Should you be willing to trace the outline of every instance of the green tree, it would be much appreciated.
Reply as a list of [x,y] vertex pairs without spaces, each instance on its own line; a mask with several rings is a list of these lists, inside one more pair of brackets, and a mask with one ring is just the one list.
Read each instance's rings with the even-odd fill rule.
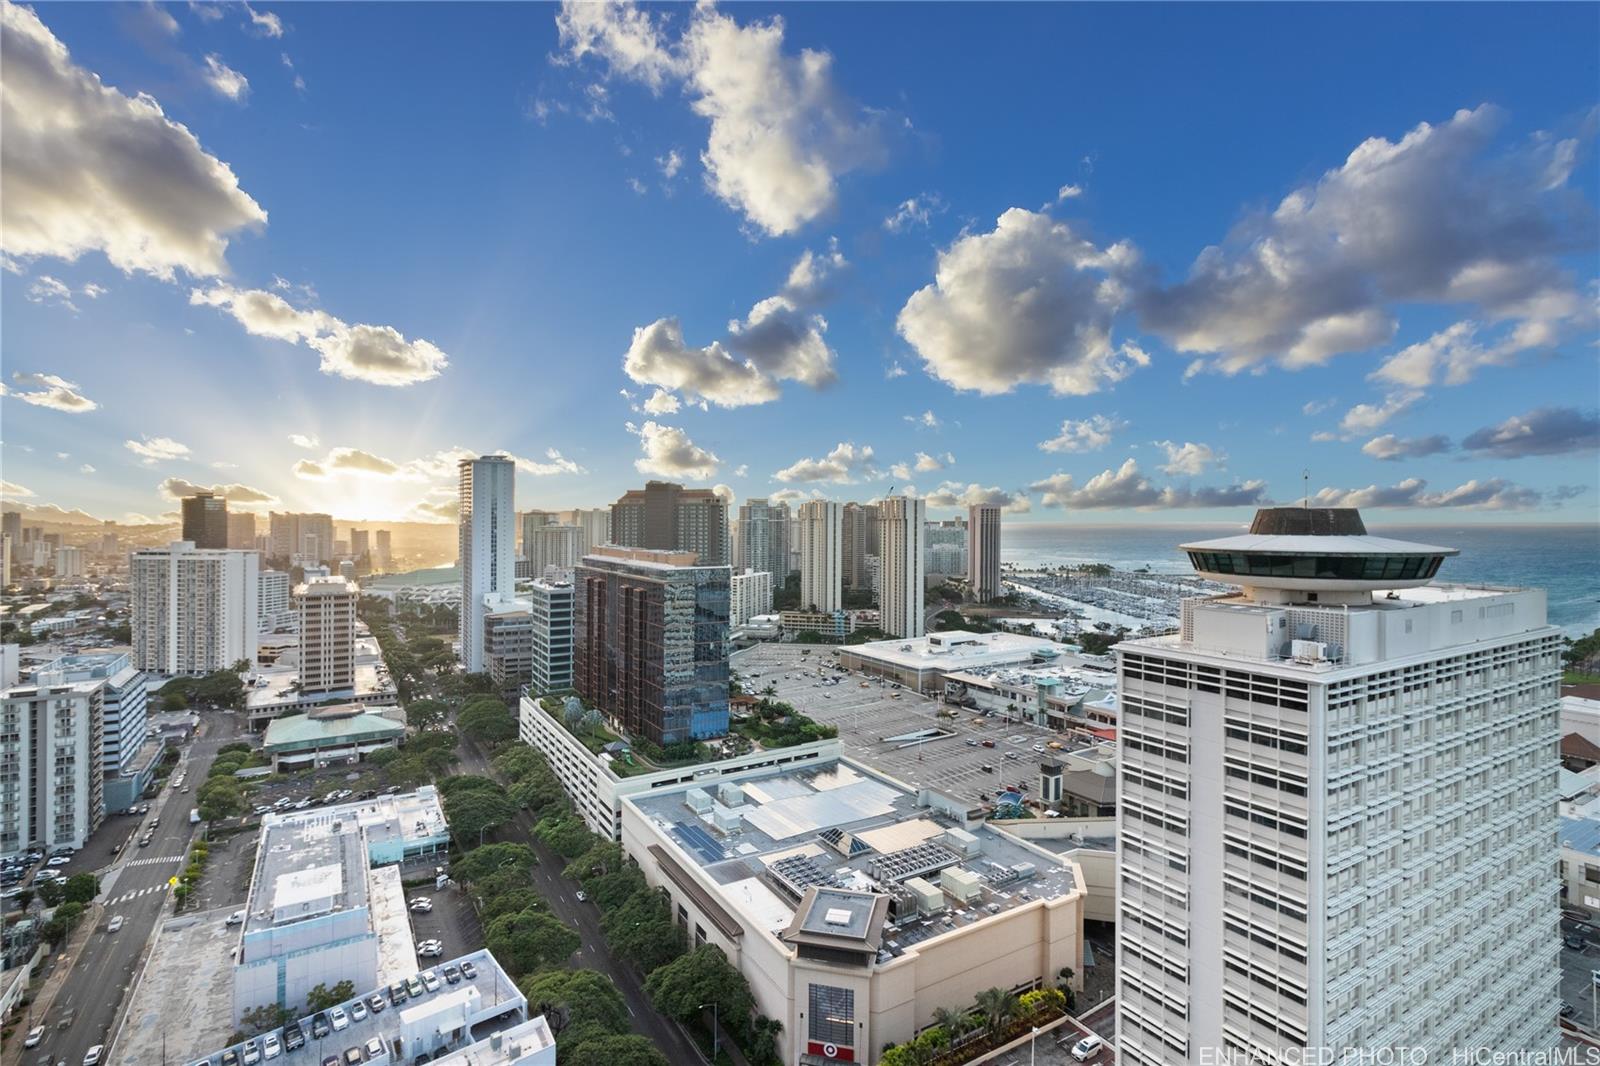
[[66,891],[63,883],[53,880],[47,881],[35,881],[34,885],[41,903],[46,907],[57,907],[62,904],[66,897]]
[[275,1003],[269,1003],[254,1008],[244,1013],[241,1018],[241,1030],[247,1036],[258,1034],[282,1027],[293,1018],[293,1012]]
[[596,836],[586,828],[581,819],[573,815],[556,818],[546,818],[537,824],[535,831],[540,838],[564,858],[571,859],[588,851]]
[[508,868],[520,871],[524,875],[531,871],[537,860],[531,848],[524,844],[508,842],[487,844],[470,852],[455,860],[450,867],[451,875],[459,881],[475,883],[497,871]]
[[353,981],[347,979],[339,982],[330,989],[325,983],[319,983],[308,993],[306,1003],[308,1012],[313,1013],[327,1009],[351,999],[354,995]]
[[997,1033],[1018,1014],[1019,1002],[1014,994],[998,987],[992,987],[979,993],[976,999],[978,1013],[984,1018],[986,1027],[991,1034]]
[[567,1061],[567,1066],[670,1066],[669,1060],[648,1038],[634,1034],[600,1036],[580,1044]]
[[496,699],[474,701],[466,705],[457,716],[457,726],[462,734],[486,744],[495,745],[514,739],[517,732],[517,724],[511,713],[502,702]]
[[654,970],[646,980],[646,990],[655,1006],[665,1014],[680,1021],[687,1021],[698,1016],[704,1004],[716,1003],[721,1021],[731,1028],[741,1028],[752,1010],[754,1001],[743,975],[729,963],[721,949],[711,944],[706,944]]
[[645,885],[641,874],[637,874],[639,888],[619,905],[601,915],[601,929],[614,956],[630,961],[642,972],[649,973],[680,956],[684,949],[684,933],[671,919],[670,907],[664,894]]
[[530,909],[498,917],[485,927],[485,945],[511,976],[515,978],[544,969],[563,965],[581,943],[578,934],[562,921],[546,913]]
[[93,873],[79,873],[68,878],[65,887],[65,899],[70,902],[84,904],[91,902],[99,894],[99,880]]
[[531,1009],[553,1020],[552,1027],[557,1026],[557,1044],[563,1056],[570,1055],[581,1044],[600,1037],[628,1033],[629,1017],[622,995],[610,978],[592,969],[546,971],[525,977],[517,983]]
[[441,701],[425,698],[411,701],[405,708],[407,723],[417,730],[432,730],[444,728],[448,721],[448,706]]
[[[481,921],[487,923],[504,914],[512,914],[531,909],[542,909],[546,907],[546,903],[533,888],[522,885],[497,891],[495,883],[504,875],[495,874],[481,888],[479,894],[482,908],[479,916]],[[512,877],[522,876],[508,871]]]
[[446,796],[443,802],[445,817],[463,847],[478,846],[483,833],[505,824],[515,817],[517,808],[511,799],[499,791],[492,792],[472,790]]

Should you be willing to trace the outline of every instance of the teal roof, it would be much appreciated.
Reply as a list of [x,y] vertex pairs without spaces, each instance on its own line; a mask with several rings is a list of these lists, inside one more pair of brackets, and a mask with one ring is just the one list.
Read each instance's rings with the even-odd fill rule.
[[367,742],[397,738],[405,732],[404,726],[380,715],[369,713],[362,713],[351,717],[339,718],[314,718],[306,714],[289,715],[274,719],[268,724],[264,741],[264,750],[269,753],[307,749],[353,742]]

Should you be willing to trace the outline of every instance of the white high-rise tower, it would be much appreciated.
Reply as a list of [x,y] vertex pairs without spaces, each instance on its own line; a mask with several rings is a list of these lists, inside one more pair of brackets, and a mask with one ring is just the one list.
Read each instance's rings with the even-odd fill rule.
[[916,637],[924,634],[924,567],[925,505],[922,499],[891,495],[880,502],[880,626],[886,634],[898,637]]
[[801,607],[830,612],[842,609],[841,505],[835,502],[814,500],[802,504],[795,519],[798,533],[801,585],[800,603]]
[[511,597],[514,592],[516,519],[514,508],[514,462],[504,455],[491,455],[473,459],[464,459],[459,462],[460,480],[459,556],[463,587],[459,632],[462,659],[466,672],[475,673],[488,669],[484,649],[484,621],[487,601]]
[[1449,1061],[1450,1050],[1528,1051],[1552,1046],[1559,1003],[1556,752],[1562,634],[1546,623],[1544,591],[1429,584],[1451,549],[1369,536],[1355,510],[1283,508],[1260,511],[1249,534],[1183,545],[1198,573],[1242,588],[1238,593],[1184,601],[1179,634],[1125,642],[1117,648],[1120,685],[1117,932],[1118,1062],[1136,1066],[1235,1061],[1315,1061],[1289,1049],[1328,1049],[1339,1062],[1352,1050],[1411,1049],[1415,1061]]

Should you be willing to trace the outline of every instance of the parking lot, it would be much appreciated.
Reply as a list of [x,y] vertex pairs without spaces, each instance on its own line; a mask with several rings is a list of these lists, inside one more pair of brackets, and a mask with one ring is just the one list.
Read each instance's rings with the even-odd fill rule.
[[[454,886],[441,890],[434,890],[431,883],[425,886],[407,889],[407,901],[422,896],[429,897],[434,905],[431,912],[422,913],[411,911],[410,916],[414,942],[419,945],[426,940],[435,939],[442,941],[442,958],[449,959],[467,954],[483,947],[483,936],[480,923],[465,894]],[[434,964],[438,959],[419,959],[419,967]],[[417,870],[406,870],[407,879],[417,875]],[[424,871],[431,875],[432,867]]]
[[[1070,738],[1045,728],[955,708],[887,682],[840,671],[828,647],[763,644],[739,655],[733,665],[747,692],[762,693],[770,683],[776,697],[817,722],[837,727],[846,756],[868,764],[911,786],[934,788],[955,798],[976,803],[991,799],[1002,786],[1019,787],[1025,794],[1036,794],[1040,754],[1033,747],[1055,741],[1067,744]],[[950,734],[922,742],[886,739],[935,727]],[[940,710],[957,712],[954,718],[937,716]]]
[[1560,993],[1562,1001],[1575,1009],[1570,1020],[1592,1032],[1600,1033],[1600,1020],[1594,1012],[1596,994],[1600,989],[1595,988],[1593,974],[1600,969],[1600,930],[1587,922],[1579,922],[1564,916],[1561,923],[1563,937],[1575,935],[1585,937],[1585,947],[1580,950],[1570,947],[1564,942],[1560,953],[1561,966]]

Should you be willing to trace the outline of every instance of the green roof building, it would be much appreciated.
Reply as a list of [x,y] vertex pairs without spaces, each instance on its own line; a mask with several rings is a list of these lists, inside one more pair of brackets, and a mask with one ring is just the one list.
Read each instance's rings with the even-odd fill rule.
[[267,726],[262,750],[272,758],[274,772],[357,762],[376,749],[398,746],[406,731],[404,725],[380,714],[372,713],[362,704],[340,704],[274,719]]

